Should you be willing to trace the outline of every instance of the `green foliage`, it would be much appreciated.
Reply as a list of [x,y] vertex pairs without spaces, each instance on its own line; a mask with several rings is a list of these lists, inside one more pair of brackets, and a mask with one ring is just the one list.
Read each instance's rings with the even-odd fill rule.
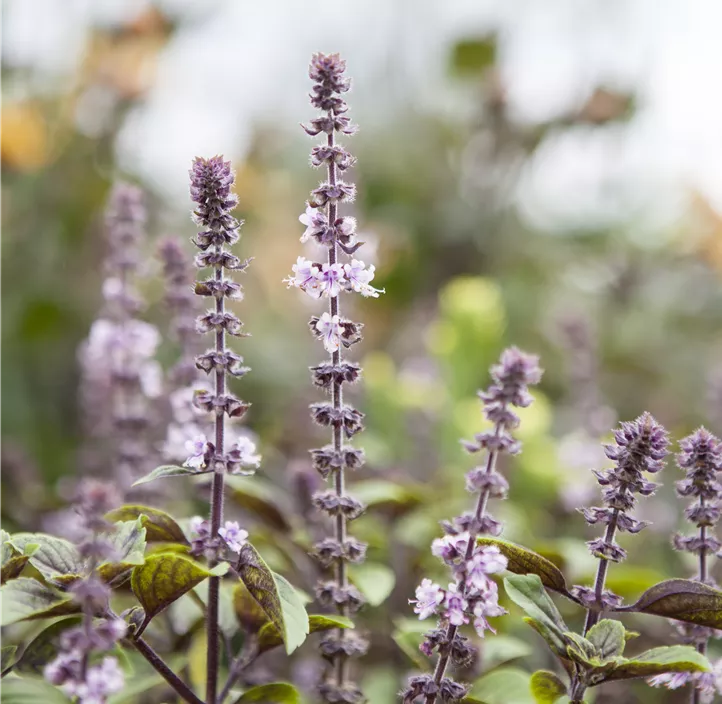
[[0,595],[2,599],[2,618],[0,625],[5,626],[20,621],[55,617],[77,613],[80,609],[71,597],[50,585],[45,585],[34,579],[20,577],[0,587]]
[[422,670],[429,669],[430,665],[430,661],[419,650],[419,646],[423,637],[423,634],[429,630],[428,624],[425,624],[417,619],[409,618],[396,619],[394,630],[392,636],[399,649],[411,660],[417,668]]
[[477,680],[473,685],[470,692],[470,696],[480,700],[485,704],[536,704],[530,689],[530,675],[521,669],[510,667],[502,667],[496,669]]
[[15,664],[15,658],[18,647],[14,645],[10,645],[8,646],[3,646],[0,650],[0,673],[4,673]]
[[64,695],[59,689],[41,679],[31,678],[22,678],[10,676],[3,680],[2,687],[2,704],[37,704],[41,702],[45,704],[70,704],[71,700]]
[[6,531],[2,530],[0,536],[2,555],[2,563],[0,575],[0,584],[5,584],[6,581],[13,579],[19,576],[32,555],[36,552],[39,546],[33,543],[26,543],[21,550],[12,545],[10,536]]
[[241,551],[238,566],[239,577],[250,593],[282,635],[286,650],[289,654],[302,644],[309,632],[309,620],[302,601],[298,593],[286,579],[270,570],[256,549],[246,542]]
[[147,475],[135,481],[132,486],[134,487],[148,483],[157,479],[167,478],[192,476],[210,473],[212,470],[200,470],[195,468],[172,466],[174,465],[165,465],[156,468]]
[[134,568],[131,575],[131,588],[146,613],[136,635],[140,635],[154,617],[183,595],[208,577],[224,575],[228,568],[228,563],[222,563],[209,570],[187,557],[174,553],[162,553],[148,558],[143,565]]
[[40,632],[25,648],[21,656],[15,664],[15,670],[21,672],[41,675],[43,668],[48,662],[54,659],[57,653],[58,638],[62,632],[71,627],[78,625],[81,621],[81,617],[73,616],[55,622]]
[[454,45],[450,60],[450,66],[452,73],[462,76],[477,76],[486,69],[494,65],[496,56],[496,41],[494,37],[461,40]]
[[415,486],[374,479],[354,483],[354,496],[369,508],[389,504],[407,508],[418,504],[422,499],[421,491]]
[[136,520],[124,521],[116,524],[115,529],[109,536],[114,554],[112,560],[102,563],[98,568],[98,572],[102,579],[113,586],[120,584],[127,578],[134,567],[142,565],[145,560],[146,530],[143,526],[143,519],[139,516]]
[[235,704],[301,704],[302,700],[300,694],[296,688],[290,684],[286,683],[273,683],[254,687],[248,690],[239,698],[235,702]]
[[568,629],[555,605],[547,594],[539,576],[535,574],[527,575],[514,575],[504,578],[504,586],[507,594],[511,600],[526,612],[531,619],[531,623],[554,648],[556,652],[565,652],[564,634]]
[[553,672],[542,670],[532,673],[530,680],[530,687],[532,695],[536,704],[554,704],[558,699],[567,694],[567,688],[563,681]]
[[278,530],[285,531],[290,528],[287,518],[289,511],[279,504],[277,489],[268,482],[264,482],[260,476],[248,477],[227,475],[225,480],[230,490],[230,498],[240,507],[259,518],[265,523]]
[[396,578],[393,569],[381,563],[367,562],[351,566],[349,573],[350,579],[366,599],[370,606],[379,606],[386,600],[393,590]]
[[29,546],[36,546],[29,559],[31,565],[37,569],[46,580],[58,585],[68,585],[84,574],[84,562],[75,545],[66,540],[42,533],[19,533],[11,536],[10,542],[17,552],[23,555]]
[[593,626],[588,632],[586,637],[593,646],[599,657],[604,661],[623,654],[626,642],[626,632],[624,626],[618,621],[607,619],[603,619]]
[[105,517],[108,521],[115,522],[136,520],[140,518],[142,527],[146,530],[146,541],[151,542],[163,542],[189,544],[183,530],[173,517],[160,509],[139,505],[125,505],[109,512]]
[[647,590],[636,603],[616,610],[627,612],[636,612],[655,615],[717,629],[722,629],[722,592],[702,583],[683,579],[672,579],[660,583]]
[[[675,645],[659,647],[646,651],[631,659],[618,659],[610,670],[604,672],[602,681],[607,681],[636,678],[643,678],[670,672],[698,671],[696,672],[709,671],[711,667],[707,659],[690,646]],[[595,677],[598,671],[592,671],[591,678]]]
[[[337,615],[330,615],[316,614],[308,616],[309,624],[309,633],[324,631],[339,628],[346,629],[355,627],[353,621],[345,617]],[[260,628],[258,635],[258,646],[259,652],[263,652],[283,644],[284,640],[276,625],[269,621]]]
[[546,558],[522,546],[504,540],[493,538],[477,537],[477,545],[495,545],[508,560],[507,570],[517,575],[533,574],[537,575],[545,587],[569,596],[564,575],[556,565]]

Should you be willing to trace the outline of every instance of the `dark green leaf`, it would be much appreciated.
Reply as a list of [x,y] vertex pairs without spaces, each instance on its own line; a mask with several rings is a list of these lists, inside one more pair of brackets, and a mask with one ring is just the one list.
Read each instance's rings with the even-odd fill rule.
[[236,700],[235,704],[301,704],[302,700],[299,692],[293,685],[286,683],[274,683],[253,687],[245,692],[240,698]]
[[280,575],[273,573],[268,567],[256,549],[247,542],[240,552],[238,572],[241,580],[269,618],[283,636],[283,639],[288,655],[303,643],[309,632],[308,616],[298,592]]
[[0,590],[2,598],[2,620],[0,625],[7,625],[19,621],[68,615],[80,612],[79,606],[70,596],[48,585],[43,584],[37,580],[21,577],[6,584]]
[[645,652],[631,659],[623,660],[609,672],[605,673],[603,681],[637,678],[644,678],[669,672],[704,671],[712,670],[709,661],[691,646],[674,645],[655,648]]
[[112,561],[105,562],[98,567],[98,572],[103,580],[115,586],[125,580],[133,568],[143,564],[145,560],[146,530],[143,526],[142,520],[139,516],[136,520],[126,521],[116,524],[116,529],[109,537],[114,553]]
[[363,595],[370,606],[378,606],[383,603],[393,590],[395,583],[395,574],[393,570],[385,565],[379,563],[367,562],[360,565],[353,565],[349,571],[350,579]]
[[530,677],[528,673],[518,668],[500,667],[485,675],[475,682],[470,692],[471,696],[481,700],[486,704],[535,704],[530,687]]
[[17,646],[13,645],[9,645],[7,646],[3,646],[0,651],[0,672],[4,674],[10,667],[14,666]]
[[42,631],[29,643],[18,660],[15,667],[17,671],[41,675],[45,665],[56,657],[58,649],[58,639],[61,633],[71,627],[78,625],[81,621],[81,617],[75,616],[57,621]]
[[188,544],[188,541],[182,529],[172,516],[158,509],[140,505],[125,505],[106,514],[105,518],[112,522],[129,521],[141,518],[142,524],[146,531],[146,541],[151,542],[164,542]]
[[70,704],[70,700],[57,688],[43,680],[32,678],[22,678],[11,676],[4,679],[2,685],[2,704]]
[[540,624],[543,629],[542,635],[559,651],[564,652],[566,648],[563,636],[564,632],[569,630],[556,607],[546,592],[539,576],[534,574],[528,575],[512,575],[504,578],[504,586],[509,598],[526,612],[535,621],[533,625]]
[[369,508],[380,505],[393,504],[406,507],[418,504],[421,499],[421,493],[416,487],[403,485],[389,481],[372,479],[354,483],[354,496]]
[[507,557],[508,563],[507,569],[514,574],[536,574],[546,588],[568,595],[566,583],[564,576],[557,566],[546,558],[522,546],[503,540],[492,538],[478,537],[477,545],[494,545]]
[[[309,615],[309,633],[330,630],[336,628],[354,628],[354,624],[350,619],[336,615]],[[283,639],[276,626],[272,622],[268,621],[260,630],[258,634],[258,644],[259,652],[263,652],[283,644]]]
[[[19,533],[12,536],[10,541],[13,547],[21,554],[27,554],[26,550],[32,550],[29,561],[47,580],[60,585],[68,585],[84,574],[84,562],[76,546],[66,540],[42,533]],[[29,546],[38,546],[34,550]]]
[[536,704],[552,704],[567,693],[567,687],[557,675],[551,672],[543,670],[540,670],[533,673],[530,680],[530,688]]
[[696,581],[680,579],[674,579],[662,582],[648,589],[635,604],[617,609],[617,611],[651,614],[713,628],[722,629],[722,591]]
[[147,475],[135,481],[132,486],[135,487],[152,481],[156,479],[198,475],[210,473],[213,470],[199,470],[194,468],[182,467],[169,465],[167,466],[161,466],[155,469]]
[[288,511],[281,506],[278,501],[278,493],[271,483],[259,481],[258,477],[249,478],[241,476],[227,475],[226,482],[231,491],[231,496],[235,503],[247,511],[256,515],[273,527],[286,531],[290,527],[287,519]]
[[219,576],[227,572],[228,564],[222,562],[210,571],[186,557],[175,553],[164,553],[149,557],[143,565],[134,568],[131,575],[131,588],[145,610],[145,618],[135,637],[140,635],[154,617],[181,596],[210,576]]
[[478,75],[484,70],[494,65],[496,54],[496,41],[494,37],[459,40],[453,48],[450,63],[452,72],[462,76]]
[[614,657],[622,656],[624,650],[626,641],[625,636],[625,627],[618,621],[607,619],[602,619],[588,631],[586,637],[591,644],[595,647],[598,657],[604,661]]
[[233,604],[235,613],[240,624],[248,631],[252,633],[258,632],[264,624],[269,623],[269,617],[249,591],[243,582],[239,582],[234,588],[233,593]]

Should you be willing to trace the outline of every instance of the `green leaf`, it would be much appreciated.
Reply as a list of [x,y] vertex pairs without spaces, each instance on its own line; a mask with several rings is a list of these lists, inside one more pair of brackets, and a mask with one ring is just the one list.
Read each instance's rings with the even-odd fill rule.
[[[84,572],[84,562],[76,546],[66,540],[42,533],[18,533],[11,537],[11,545],[21,554],[27,554],[26,550],[32,550],[29,561],[47,580],[60,585],[68,585],[82,576]],[[34,550],[29,546],[37,546]]]
[[419,670],[428,670],[430,666],[430,661],[420,652],[419,647],[425,633],[430,630],[430,626],[416,619],[404,618],[395,621],[395,629],[392,634],[393,639],[399,648],[414,664]]
[[567,687],[559,677],[551,671],[540,670],[533,673],[530,680],[530,688],[536,704],[552,704],[567,693]]
[[496,54],[496,39],[492,37],[468,39],[458,41],[453,48],[450,63],[451,70],[455,74],[465,76],[479,75],[482,71],[494,65]]
[[395,582],[395,574],[392,569],[380,563],[368,562],[360,565],[353,565],[349,572],[349,577],[371,606],[378,606],[386,600],[394,588]]
[[240,698],[236,700],[235,704],[301,704],[302,700],[299,692],[293,685],[286,683],[274,683],[253,687],[245,692]]
[[278,501],[278,493],[275,486],[256,477],[252,478],[227,474],[226,483],[230,489],[231,497],[237,505],[260,518],[266,523],[280,530],[287,531],[290,527],[287,517],[289,513]]
[[147,475],[135,481],[132,486],[135,487],[153,481],[157,479],[184,476],[191,476],[211,473],[213,470],[201,470],[193,468],[167,465],[158,467]]
[[672,579],[660,583],[645,591],[636,603],[616,610],[623,612],[637,612],[655,615],[722,630],[722,592],[700,582],[681,579]]
[[21,577],[10,582],[0,588],[0,596],[2,596],[2,618],[0,625],[4,626],[19,621],[60,616],[78,613],[80,609],[77,603],[68,595],[48,585],[43,584],[37,580]]
[[603,681],[607,681],[636,678],[644,678],[669,672],[704,671],[711,671],[711,665],[707,659],[690,646],[675,645],[655,648],[647,651],[631,659],[623,660],[609,672],[605,673]]
[[235,613],[238,620],[245,630],[251,633],[257,633],[265,624],[269,622],[269,618],[258,602],[251,594],[243,582],[240,582],[235,585],[233,592],[233,604]]
[[283,636],[283,639],[288,655],[303,643],[309,632],[309,620],[302,601],[299,595],[290,583],[281,576],[272,572],[252,545],[247,543],[242,547],[239,559],[238,573],[241,580],[269,618]]
[[3,646],[0,651],[0,673],[5,673],[8,668],[14,667],[15,661],[15,656],[18,648],[14,645],[9,645],[7,646]]
[[490,670],[499,665],[508,661],[529,656],[533,653],[533,649],[531,645],[525,641],[519,638],[500,633],[491,638],[485,639],[483,649],[483,664],[485,670]]
[[[330,630],[336,628],[346,629],[355,627],[353,622],[349,619],[338,615],[317,615],[308,615],[309,623],[309,633]],[[275,624],[269,621],[260,630],[258,634],[258,646],[259,652],[263,652],[283,644],[283,639]]]
[[533,628],[545,640],[552,651],[556,656],[567,661],[569,657],[567,650],[567,645],[563,638],[560,637],[558,631],[550,629],[543,623],[531,617],[525,616],[522,620]]
[[116,524],[116,530],[109,537],[114,553],[113,560],[102,563],[98,568],[98,573],[104,581],[115,586],[123,582],[133,568],[143,564],[145,560],[146,530],[143,526],[142,520],[139,516],[136,520],[126,521]]
[[136,634],[138,638],[154,617],[172,603],[207,578],[213,576],[220,576],[228,570],[228,563],[222,562],[210,571],[186,557],[175,553],[164,553],[150,556],[143,565],[134,568],[131,575],[131,588],[146,612],[144,619]]
[[567,642],[567,652],[569,659],[590,667],[603,664],[594,645],[585,637],[573,632],[565,632],[564,637]]
[[146,531],[146,541],[151,542],[162,542],[179,543],[187,545],[188,541],[183,530],[173,517],[163,511],[155,508],[139,505],[124,505],[106,514],[105,518],[112,522],[129,521],[141,518],[142,524]]
[[548,559],[522,546],[503,540],[492,538],[478,537],[477,544],[482,546],[491,545],[498,547],[501,552],[508,560],[507,570],[518,575],[534,574],[538,576],[545,587],[566,595],[568,594],[565,578],[560,569]]
[[41,679],[29,678],[22,678],[11,676],[3,680],[2,687],[2,704],[39,704],[70,704],[70,700],[57,688]]
[[593,626],[586,635],[587,640],[595,647],[599,658],[603,661],[622,655],[624,651],[626,640],[625,636],[626,632],[624,626],[618,621],[607,619],[603,619]]
[[68,628],[78,625],[82,620],[80,616],[73,616],[53,623],[38,634],[26,647],[15,665],[15,669],[20,672],[36,674],[41,675],[45,665],[56,657],[58,650],[58,636]]
[[544,637],[553,639],[554,647],[563,652],[567,648],[562,634],[569,630],[556,607],[546,592],[539,576],[535,574],[528,575],[512,575],[504,578],[505,589],[510,599],[527,613],[536,623],[541,624],[545,633]]
[[530,677],[528,673],[518,668],[500,667],[485,675],[475,682],[470,692],[471,696],[481,700],[486,704],[535,704],[530,689]]

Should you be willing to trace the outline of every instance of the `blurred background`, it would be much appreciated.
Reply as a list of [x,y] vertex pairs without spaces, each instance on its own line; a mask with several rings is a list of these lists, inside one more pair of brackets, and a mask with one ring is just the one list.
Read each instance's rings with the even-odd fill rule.
[[[473,462],[457,444],[484,427],[475,391],[488,383],[488,367],[508,343],[541,355],[546,377],[519,429],[525,452],[509,466],[511,496],[497,512],[506,523],[505,537],[538,549],[564,565],[571,580],[590,580],[594,567],[581,542],[591,537],[575,507],[597,500],[591,469],[603,466],[600,442],[617,422],[650,410],[678,439],[702,423],[722,433],[722,94],[719,90],[721,5],[713,0],[453,0],[365,0],[326,6],[279,0],[260,3],[241,0],[5,0],[2,4],[2,377],[3,525],[9,530],[43,528],[45,517],[63,506],[67,485],[78,474],[84,437],[77,351],[102,306],[104,240],[101,214],[113,181],[127,179],[147,191],[150,219],[141,287],[148,306],[142,317],[168,331],[157,240],[175,235],[192,256],[187,172],[193,156],[221,153],[235,164],[243,227],[238,254],[256,258],[243,280],[247,298],[235,308],[252,336],[234,346],[254,370],[235,389],[254,405],[246,420],[264,455],[261,498],[238,491],[237,509],[272,546],[301,530],[303,508],[293,504],[301,485],[315,489],[306,454],[324,436],[308,418],[307,403],[319,400],[305,369],[321,357],[306,322],[318,307],[281,283],[304,248],[298,216],[320,176],[307,166],[311,141],[297,124],[312,117],[307,64],[313,51],[342,52],[354,83],[348,99],[360,132],[346,144],[359,160],[350,177],[359,188],[352,210],[364,239],[363,260],[375,264],[383,297],[356,302],[353,317],[365,324],[365,341],[351,350],[366,372],[353,400],[367,413],[367,432],[358,440],[370,460],[357,479],[370,513],[355,524],[378,571],[393,559],[397,580],[386,574],[389,594],[362,618],[379,641],[364,669],[373,704],[391,702],[406,673],[418,666],[418,631],[406,603],[421,575],[441,573],[427,549],[442,520],[466,507],[463,476]],[[690,575],[694,567],[669,548],[684,508],[671,489],[682,473],[670,462],[663,490],[638,511],[654,526],[629,543],[630,560],[610,573],[610,587],[630,599],[661,578]],[[536,637],[507,621],[506,650],[489,639],[485,665],[520,668],[550,664],[524,642]],[[667,695],[640,685],[625,700],[613,689],[596,701],[659,701]],[[651,644],[670,640],[670,626],[651,620],[640,622]],[[159,355],[167,366],[178,352],[167,335]]]

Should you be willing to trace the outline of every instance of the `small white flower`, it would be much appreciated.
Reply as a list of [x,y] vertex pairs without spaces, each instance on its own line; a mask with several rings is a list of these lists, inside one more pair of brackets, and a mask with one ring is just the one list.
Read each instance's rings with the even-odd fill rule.
[[414,612],[419,615],[419,619],[423,620],[435,613],[438,607],[444,599],[444,591],[440,588],[438,584],[434,583],[426,577],[417,588],[415,594],[416,600],[409,600],[409,604],[415,604],[414,608]]
[[192,536],[196,537],[200,537],[203,531],[203,525],[206,521],[200,516],[197,515],[190,518],[189,523],[189,531]]
[[316,324],[316,328],[320,334],[326,351],[332,353],[338,350],[340,345],[342,331],[339,316],[335,315],[332,317],[328,312],[324,312],[320,317]]
[[208,442],[206,436],[201,434],[186,442],[185,446],[189,456],[182,466],[199,469],[203,467],[205,463],[205,455],[208,450]]
[[332,264],[324,263],[321,270],[317,272],[316,277],[318,289],[324,295],[331,297],[337,297],[341,290],[341,286],[344,281],[344,268],[339,264]]
[[344,270],[346,278],[352,290],[367,297],[378,297],[380,293],[384,293],[386,290],[373,288],[369,282],[375,277],[375,268],[373,264],[366,268],[364,262],[359,260],[353,259],[351,262],[344,265]]
[[242,547],[249,535],[247,531],[241,529],[237,522],[226,521],[224,527],[220,528],[218,532],[229,548],[234,552],[239,553]]
[[284,280],[289,288],[292,286],[299,288],[313,298],[319,298],[321,294],[318,285],[317,275],[320,270],[318,266],[304,257],[300,256],[297,259],[297,263],[292,266],[293,276]]
[[259,468],[261,462],[261,458],[260,454],[256,454],[256,445],[251,439],[244,435],[240,435],[235,442],[230,445],[229,452],[237,454],[239,459],[237,461],[243,466]]
[[301,242],[306,242],[311,236],[320,235],[328,226],[328,220],[325,212],[321,209],[313,208],[307,204],[306,212],[299,217],[299,221],[307,227],[300,239]]

